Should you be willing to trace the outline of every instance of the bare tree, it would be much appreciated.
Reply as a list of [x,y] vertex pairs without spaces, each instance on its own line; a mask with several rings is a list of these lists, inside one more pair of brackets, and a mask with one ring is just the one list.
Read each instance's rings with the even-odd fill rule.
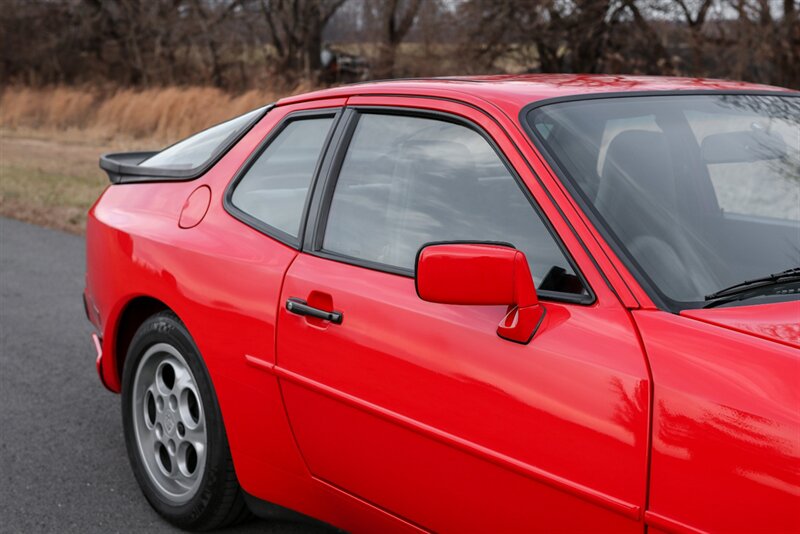
[[421,0],[371,0],[370,7],[375,14],[380,26],[380,35],[378,41],[378,57],[376,66],[374,70],[375,76],[379,78],[389,78],[395,75],[396,56],[398,47],[413,26],[421,5]]
[[[203,0],[191,0],[192,13],[196,16],[199,26],[200,33],[198,37],[202,40],[210,58],[210,76],[212,83],[218,87],[225,87],[225,80],[223,76],[224,62],[219,49],[224,45],[221,41],[222,36],[213,29],[226,20],[240,5],[240,0],[231,0],[227,5],[217,3],[211,6]],[[217,8],[215,13],[213,7]]]
[[[633,18],[633,22],[638,31],[636,35],[631,38],[629,43],[638,50],[642,61],[654,70],[646,68],[637,70],[652,73],[668,74],[672,75],[676,73],[674,62],[664,42],[662,34],[655,29],[653,25],[644,14],[643,11],[648,12],[651,8],[647,5],[640,6],[641,1],[633,0],[623,0],[621,8],[627,9]],[[632,68],[636,69],[635,64]]]
[[691,53],[691,61],[689,65],[689,70],[697,75],[703,74],[707,71],[707,67],[704,63],[704,50],[707,36],[705,31],[705,26],[710,12],[716,3],[717,7],[720,3],[715,0],[668,0],[665,10],[674,12],[684,21],[690,37]]
[[776,47],[778,52],[777,63],[779,74],[776,79],[776,83],[789,87],[800,88],[800,6],[796,0],[783,0],[783,17],[781,26],[776,34],[778,41]]
[[271,42],[277,57],[279,69],[287,76],[297,76],[300,72],[309,80],[317,80],[320,66],[320,57],[323,30],[333,15],[348,0],[257,0],[264,19],[269,29]]
[[[286,88],[302,81],[312,84],[322,83],[319,75],[323,35],[341,45],[333,50],[354,65],[374,59],[372,76],[467,74],[477,72],[516,72],[520,71],[705,75],[762,82],[800,88],[800,5],[797,0],[3,0],[0,15],[0,77],[4,84],[101,84],[144,87],[163,85],[211,84],[233,91],[269,83],[276,88]],[[406,41],[415,46],[400,47]]]
[[465,18],[474,21],[465,37],[469,46],[474,46],[475,58],[491,64],[500,56],[517,51],[524,53],[532,46],[534,54],[529,61],[536,60],[538,70],[545,72],[581,72],[590,73],[602,71],[608,51],[612,28],[620,21],[625,5],[607,0],[575,0],[568,2],[557,0],[542,0],[534,2],[523,0],[467,0],[463,6]]

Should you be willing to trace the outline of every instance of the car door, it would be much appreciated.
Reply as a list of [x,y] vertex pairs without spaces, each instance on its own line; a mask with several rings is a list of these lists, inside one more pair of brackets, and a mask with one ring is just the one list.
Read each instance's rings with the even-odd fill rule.
[[[303,474],[307,471],[296,451],[281,399],[278,381],[265,375],[262,369],[275,361],[277,316],[282,281],[300,246],[304,221],[304,213],[316,172],[344,99],[330,99],[273,108],[249,135],[246,145],[239,144],[229,153],[233,160],[211,177],[215,198],[203,222],[201,238],[186,239],[180,279],[183,287],[192,288],[186,294],[197,303],[192,316],[193,332],[206,359],[222,409],[238,479],[247,492],[262,498],[270,498],[275,492],[273,469]],[[189,246],[200,247],[196,253],[186,254]],[[293,493],[284,492],[283,498],[293,498]],[[253,418],[258,418],[260,425],[253,425]]]
[[[448,113],[431,111],[441,104],[417,99],[394,99],[392,108],[381,107],[378,98],[345,112],[335,154],[327,163],[325,183],[318,185],[302,253],[296,258],[285,277],[281,302],[302,302],[319,312],[318,316],[298,315],[285,307],[279,312],[276,373],[280,377],[284,399],[297,443],[312,475],[323,484],[388,511],[410,523],[436,531],[575,530],[641,532],[646,486],[649,386],[643,353],[626,311],[586,260],[578,267],[569,248],[580,248],[569,235],[570,247],[557,236],[521,178],[532,179],[527,169],[513,169],[504,154],[516,150],[490,117],[465,106],[447,104]],[[502,339],[495,333],[506,307],[445,305],[421,301],[415,290],[413,265],[420,246],[428,241],[506,241],[526,253],[546,316],[530,344],[519,344]]]

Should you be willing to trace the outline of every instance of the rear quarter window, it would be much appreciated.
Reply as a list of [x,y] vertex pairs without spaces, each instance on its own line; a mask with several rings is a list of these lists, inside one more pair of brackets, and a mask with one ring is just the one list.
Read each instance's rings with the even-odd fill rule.
[[334,116],[326,116],[289,121],[253,161],[235,186],[231,198],[231,206],[247,216],[246,221],[271,233],[284,240],[293,241],[298,238],[304,209],[310,186],[328,134],[334,121]]
[[207,129],[191,136],[163,150],[140,163],[139,167],[148,167],[186,171],[203,168],[228,148],[244,133],[251,128],[265,112],[266,108],[262,107]]

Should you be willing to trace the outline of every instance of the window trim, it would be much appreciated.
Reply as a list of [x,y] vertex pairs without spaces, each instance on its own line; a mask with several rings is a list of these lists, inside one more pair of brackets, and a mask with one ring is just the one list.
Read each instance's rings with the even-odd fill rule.
[[586,290],[586,294],[582,295],[536,289],[541,300],[588,305],[596,303],[596,294],[558,234],[521,177],[492,137],[481,127],[470,119],[444,111],[418,108],[377,105],[346,106],[344,115],[341,120],[334,150],[330,151],[324,175],[320,177],[321,182],[314,195],[303,245],[303,251],[317,257],[385,273],[415,279],[415,270],[388,265],[327,250],[322,247],[334,193],[345,158],[361,115],[390,115],[425,118],[447,122],[468,128],[481,136],[489,145],[507,170],[543,225]]
[[676,301],[662,294],[655,284],[640,266],[638,261],[630,255],[615,233],[609,228],[575,180],[566,172],[555,156],[547,148],[546,142],[528,121],[528,115],[536,109],[562,103],[607,99],[646,97],[697,96],[710,96],[731,95],[789,97],[800,98],[800,92],[786,89],[764,90],[740,90],[706,89],[704,90],[666,90],[644,91],[625,91],[590,94],[583,94],[549,98],[532,102],[523,107],[519,112],[518,121],[538,152],[581,209],[595,229],[608,245],[619,260],[646,294],[659,309],[669,313],[678,314],[682,311],[701,307],[690,302]]
[[[323,163],[330,149],[332,139],[338,128],[338,124],[342,114],[342,107],[337,108],[322,108],[292,112],[283,117],[270,131],[248,157],[226,187],[223,197],[223,207],[228,214],[250,227],[286,245],[299,250],[303,247],[303,241],[310,205]],[[299,229],[296,237],[265,222],[249,214],[233,204],[233,195],[238,185],[250,169],[274,140],[278,138],[289,124],[296,121],[318,119],[321,118],[333,118],[332,123],[324,141],[316,162],[302,210]]]

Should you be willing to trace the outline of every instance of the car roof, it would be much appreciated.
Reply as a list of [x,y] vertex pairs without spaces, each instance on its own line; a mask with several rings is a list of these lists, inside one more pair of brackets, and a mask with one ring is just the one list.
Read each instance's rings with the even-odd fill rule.
[[292,96],[279,101],[278,105],[290,104],[304,101],[328,98],[374,95],[407,95],[440,97],[448,97],[459,100],[473,100],[477,98],[494,104],[511,112],[518,111],[527,104],[552,98],[624,92],[737,91],[773,91],[787,93],[797,93],[788,89],[772,86],[751,83],[702,78],[691,78],[621,75],[575,74],[516,74],[452,77],[403,79],[358,83]]

